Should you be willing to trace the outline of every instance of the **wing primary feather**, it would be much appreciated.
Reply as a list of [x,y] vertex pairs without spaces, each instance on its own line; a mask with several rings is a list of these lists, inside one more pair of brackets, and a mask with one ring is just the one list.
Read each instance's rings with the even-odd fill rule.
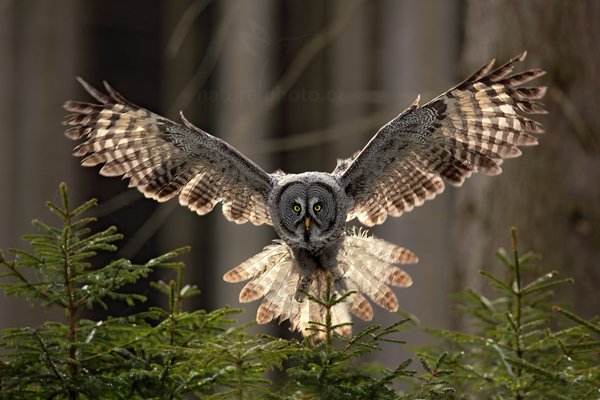
[[496,60],[492,59],[487,63],[458,85],[457,87],[460,88],[469,83],[477,81],[483,77],[483,76],[487,75],[494,65]]
[[114,101],[120,103],[130,106],[132,106],[132,103],[131,103],[126,99],[118,92],[113,88],[111,87],[107,81],[103,81],[103,85],[110,96]]
[[[517,62],[522,62],[526,57],[527,53],[528,52],[524,51],[504,64],[493,71],[486,75],[481,77],[482,82],[484,80],[488,82],[496,82],[501,79],[505,77],[512,72]],[[472,81],[475,82],[476,80]]]
[[107,104],[111,102],[111,101],[110,97],[102,93],[89,84],[82,78],[78,76],[76,79],[89,94],[95,99],[99,102],[103,104]]

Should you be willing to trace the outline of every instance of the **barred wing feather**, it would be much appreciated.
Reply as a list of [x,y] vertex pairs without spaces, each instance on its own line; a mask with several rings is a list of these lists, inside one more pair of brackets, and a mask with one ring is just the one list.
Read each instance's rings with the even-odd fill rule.
[[493,71],[494,59],[460,84],[421,107],[416,99],[412,106],[381,128],[366,146],[352,159],[340,161],[334,173],[340,178],[348,196],[354,201],[348,216],[349,220],[356,217],[363,224],[370,226],[383,223],[388,216],[398,216],[431,199],[444,190],[444,181],[458,187],[473,173],[478,172],[488,175],[500,174],[503,159],[516,157],[522,154],[518,147],[538,144],[535,135],[543,133],[542,125],[538,122],[528,118],[523,114],[541,114],[546,112],[542,104],[538,102],[545,94],[547,87],[518,87],[543,75],[545,71],[534,69],[510,75],[517,63],[526,59],[524,52]]
[[230,145],[194,126],[181,115],[184,125],[174,122],[131,103],[104,82],[107,95],[97,90],[79,78],[79,82],[99,104],[67,100],[63,107],[72,114],[66,116],[64,123],[69,127],[64,134],[72,140],[87,139],[74,149],[74,156],[84,157],[81,165],[90,166],[105,164],[99,172],[105,176],[121,176],[129,179],[129,187],[135,187],[147,197],[163,202],[177,196],[181,204],[202,215],[211,211],[218,202],[223,202],[223,212],[227,219],[238,223],[271,224],[267,203],[273,183],[272,177]]

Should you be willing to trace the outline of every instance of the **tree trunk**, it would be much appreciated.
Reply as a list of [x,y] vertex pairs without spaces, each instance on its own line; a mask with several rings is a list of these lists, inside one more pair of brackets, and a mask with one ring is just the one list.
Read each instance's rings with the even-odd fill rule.
[[508,231],[511,224],[519,229],[520,248],[542,253],[544,271],[559,270],[563,277],[572,276],[577,281],[571,287],[562,291],[558,298],[572,300],[577,312],[589,317],[599,312],[600,299],[597,295],[597,284],[600,278],[600,163],[599,151],[600,128],[596,114],[600,108],[597,92],[600,82],[597,72],[600,56],[597,47],[600,40],[600,1],[471,1],[467,2],[463,61],[469,71],[495,56],[501,63],[525,49],[529,51],[524,67],[541,67],[549,72],[541,81],[550,88],[545,100],[550,114],[537,119],[543,122],[547,133],[540,137],[540,146],[524,149],[523,157],[505,162],[503,174],[496,178],[474,177],[457,193],[454,209],[456,223],[453,236],[457,252],[454,258],[454,287],[456,291],[471,287],[479,289],[484,285],[476,270],[500,265],[491,257],[497,247],[510,247]]
[[[264,115],[257,118],[251,126],[241,131],[235,130],[248,109],[252,109],[265,94],[268,84],[272,79],[272,58],[274,54],[272,43],[274,37],[276,1],[271,0],[250,2],[224,2],[222,10],[221,23],[233,17],[233,27],[228,34],[219,64],[219,78],[212,96],[216,97],[218,136],[232,144],[267,171],[272,171],[270,154],[257,154],[244,145],[269,138],[273,126],[269,123],[273,115]],[[273,238],[272,227],[265,225],[255,226],[250,223],[240,225],[227,221],[218,209],[215,220],[216,250],[215,264],[210,267],[212,271],[210,284],[213,288],[211,299],[213,308],[220,308],[226,305],[236,308],[243,308],[245,312],[238,317],[239,322],[254,321],[259,302],[240,304],[238,300],[243,284],[233,284],[225,282],[222,277],[224,273],[262,250]],[[272,323],[269,328],[274,329]]]
[[[460,13],[457,1],[425,1],[407,2],[382,2],[378,19],[379,30],[376,42],[381,51],[375,61],[380,88],[391,97],[386,100],[386,106],[396,106],[381,122],[385,123],[411,105],[417,95],[421,94],[421,104],[425,103],[454,84],[458,80],[456,67],[459,42]],[[448,190],[437,198],[398,218],[388,218],[384,224],[372,230],[376,236],[413,251],[419,258],[419,264],[402,267],[412,276],[414,283],[409,289],[395,289],[401,309],[415,316],[425,325],[440,328],[448,326],[449,312],[448,293],[450,292],[449,279],[451,272],[448,255],[452,250],[448,239],[452,225],[451,206],[453,193]],[[414,357],[413,353],[398,346],[388,345],[379,360],[390,366],[397,365],[398,360]],[[414,346],[430,342],[430,338],[417,331],[409,331],[402,334],[402,339]],[[401,317],[378,308],[375,321],[383,325],[396,323]],[[377,130],[367,133],[367,141]]]
[[[70,155],[72,145],[63,139],[61,122],[64,115],[61,105],[75,86],[78,19],[77,21],[78,1],[0,1],[0,124],[1,128],[0,143],[0,248],[22,247],[24,242],[19,239],[22,235],[33,231],[30,221],[35,218],[56,222],[44,206],[45,199],[57,199],[58,177],[68,183],[79,172],[70,167],[75,163]],[[38,324],[44,320],[63,317],[58,311],[49,316],[41,311],[32,309],[23,299],[3,298],[0,302],[0,328]]]

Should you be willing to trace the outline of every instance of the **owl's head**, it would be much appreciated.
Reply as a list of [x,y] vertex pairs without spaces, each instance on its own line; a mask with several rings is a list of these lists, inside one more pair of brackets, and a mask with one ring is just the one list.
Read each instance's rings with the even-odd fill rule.
[[269,201],[273,226],[280,238],[293,247],[314,250],[318,250],[338,239],[343,231],[347,213],[347,201],[345,193],[338,183],[330,174],[317,172],[309,172],[301,174],[284,176],[273,191]]

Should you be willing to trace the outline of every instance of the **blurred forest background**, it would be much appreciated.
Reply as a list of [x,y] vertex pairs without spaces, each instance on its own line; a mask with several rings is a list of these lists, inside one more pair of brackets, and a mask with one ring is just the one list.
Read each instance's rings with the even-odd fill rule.
[[[508,245],[508,229],[513,225],[519,228],[522,247],[544,254],[544,267],[575,278],[576,282],[560,296],[585,318],[600,311],[600,111],[598,66],[600,62],[600,1],[539,0],[524,1],[432,0],[324,0],[225,0],[155,1],[0,0],[0,248],[21,246],[20,236],[31,231],[32,218],[51,219],[43,201],[58,198],[58,182],[68,182],[71,195],[80,201],[93,197],[99,198],[100,226],[117,225],[126,236],[119,255],[142,261],[181,245],[192,244],[192,252],[186,257],[188,281],[197,284],[203,292],[192,308],[240,307],[237,300],[241,285],[225,284],[222,273],[255,254],[275,236],[271,228],[228,223],[218,209],[202,219],[173,201],[160,205],[128,189],[126,182],[98,176],[98,168],[82,168],[70,152],[75,144],[62,136],[63,102],[68,99],[90,100],[74,80],[78,74],[96,86],[104,79],[133,102],[177,121],[179,109],[197,126],[229,142],[269,171],[333,170],[336,158],[349,156],[364,145],[378,128],[411,104],[418,93],[424,103],[455,84],[493,57],[501,63],[525,49],[530,53],[523,67],[541,67],[549,72],[542,80],[550,89],[545,101],[551,114],[540,118],[547,130],[537,147],[524,149],[523,157],[504,163],[504,174],[494,178],[474,176],[460,190],[448,187],[443,195],[406,215],[373,229],[375,235],[410,249],[420,257],[420,264],[406,268],[416,282],[411,288],[397,291],[403,309],[431,327],[460,329],[462,321],[453,314],[449,294],[468,288],[482,289],[479,268],[499,269],[493,255],[495,248]],[[36,314],[26,303],[3,297],[0,301],[0,328],[35,324],[47,318],[63,319],[63,315]],[[391,323],[399,317],[378,309],[375,322]],[[271,324],[256,329],[289,336],[286,328]],[[258,303],[250,303],[243,318],[253,320]],[[407,340],[414,345],[429,340],[414,332]],[[392,351],[385,354],[392,360],[400,356]]]

